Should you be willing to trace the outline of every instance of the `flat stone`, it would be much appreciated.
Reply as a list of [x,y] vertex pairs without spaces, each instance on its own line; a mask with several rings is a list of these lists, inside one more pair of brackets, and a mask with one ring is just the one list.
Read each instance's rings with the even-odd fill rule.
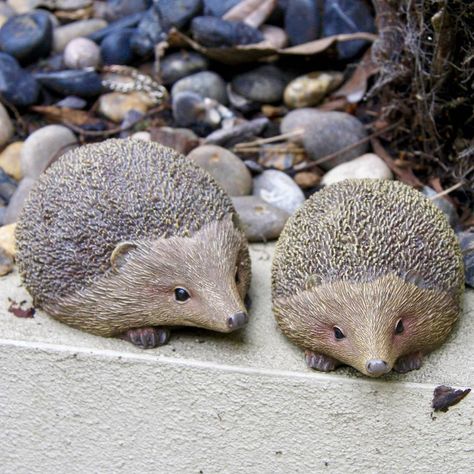
[[134,92],[127,94],[115,92],[102,95],[99,100],[99,112],[112,121],[119,123],[124,119],[127,113],[131,110],[135,110],[142,113],[146,113],[149,107],[149,103],[145,96],[145,94],[140,92]]
[[[375,22],[368,5],[364,0],[325,0],[324,7],[322,35],[323,37],[341,34],[347,34],[359,32],[366,32],[375,33]],[[352,58],[361,52],[361,50],[369,44],[366,40],[352,40],[350,41],[340,42],[336,45],[340,60],[347,60]]]
[[0,166],[6,173],[17,181],[21,180],[23,176],[21,168],[21,151],[23,146],[23,142],[14,142],[6,147],[0,155]]
[[228,101],[225,82],[219,75],[211,71],[203,71],[191,75],[177,81],[173,86],[171,90],[171,95],[174,96],[181,92],[193,92],[203,97],[208,97],[215,100],[223,105],[227,104]]
[[233,204],[239,216],[242,227],[249,242],[264,242],[278,238],[289,216],[290,215],[281,209],[275,207],[256,196],[241,196],[232,198]]
[[296,45],[306,43],[317,39],[319,33],[321,21],[318,4],[315,0],[290,0],[287,5],[285,15],[285,29],[290,41],[290,45]]
[[291,111],[283,120],[281,124],[281,132],[286,133],[302,131],[302,135],[290,138],[298,143],[302,143],[311,159],[317,160],[352,145],[351,149],[320,165],[324,169],[330,169],[353,158],[363,155],[367,150],[368,146],[367,142],[356,145],[354,144],[367,137],[367,133],[362,123],[356,118],[349,114],[342,112],[330,112],[307,108]]
[[187,25],[192,18],[198,14],[202,6],[201,0],[159,0],[155,5],[161,19],[161,22],[164,29],[166,31],[173,27],[180,29]]
[[252,178],[249,171],[241,159],[225,148],[213,145],[203,145],[192,150],[186,157],[194,161],[201,167],[205,169],[221,186],[230,196],[241,196],[250,194],[252,190]]
[[284,117],[280,126],[280,130],[282,134],[294,133],[294,135],[289,138],[289,140],[300,145],[303,145],[303,136],[305,128],[313,121],[318,119],[321,113],[319,110],[312,108],[303,108],[289,112]]
[[79,37],[70,41],[65,48],[63,57],[66,67],[73,69],[78,69],[90,67],[97,69],[101,62],[101,54],[99,46],[94,42],[87,38]]
[[286,174],[281,171],[275,170],[267,170],[254,178],[254,187],[253,194],[267,202],[273,206],[283,210],[291,215],[303,204],[305,197],[298,185]]
[[0,147],[2,147],[10,140],[14,133],[13,126],[12,122],[7,111],[4,106],[0,102]]
[[345,163],[339,165],[333,168],[326,173],[321,180],[321,184],[328,185],[333,184],[346,179],[360,179],[364,178],[377,179],[393,179],[393,175],[390,169],[382,159],[376,155],[371,153],[368,153]]
[[49,13],[41,10],[14,16],[7,20],[0,30],[0,50],[13,56],[22,64],[28,64],[41,58],[49,55],[52,44],[52,25]]
[[74,134],[66,127],[59,125],[48,125],[33,132],[25,141],[21,153],[21,164],[22,172],[25,177],[22,182],[27,178],[36,179],[49,165],[53,161],[66,151],[68,147],[76,144],[77,140]]
[[210,16],[200,16],[193,19],[191,23],[191,32],[194,40],[204,46],[211,47],[230,47],[239,45],[254,44],[262,42],[264,38],[263,34],[257,29],[243,22],[237,21],[228,21]]
[[0,52],[0,93],[6,100],[15,105],[20,106],[28,106],[33,104],[37,101],[40,89],[39,84],[29,72],[20,67],[16,59],[8,54]]
[[36,180],[28,177],[26,177],[21,180],[15,192],[12,196],[9,203],[5,213],[3,223],[4,225],[11,224],[16,222],[23,208],[25,201],[34,185],[35,185]]
[[127,65],[131,64],[135,58],[135,53],[132,48],[131,44],[131,40],[134,33],[134,29],[125,29],[113,32],[106,36],[102,41],[100,46],[101,56],[104,63],[108,65],[110,64]]
[[205,70],[208,66],[208,60],[202,55],[194,52],[186,51],[180,51],[182,52],[173,53],[166,56],[159,61],[159,66],[160,74],[163,84],[168,85],[172,84],[181,79],[192,74]]
[[100,76],[96,71],[87,69],[77,69],[73,70],[54,71],[50,72],[36,73],[33,75],[42,85],[54,91],[59,94],[66,96],[73,95],[81,97],[94,97],[100,94],[102,90],[102,81]]
[[269,104],[281,101],[286,83],[286,79],[278,68],[270,65],[264,65],[246,73],[235,76],[232,82],[232,89],[238,94],[250,100],[261,103]]
[[62,52],[70,41],[76,38],[88,36],[91,34],[103,29],[107,26],[107,22],[101,19],[95,19],[83,20],[71,23],[54,29],[53,34],[53,50],[56,52]]

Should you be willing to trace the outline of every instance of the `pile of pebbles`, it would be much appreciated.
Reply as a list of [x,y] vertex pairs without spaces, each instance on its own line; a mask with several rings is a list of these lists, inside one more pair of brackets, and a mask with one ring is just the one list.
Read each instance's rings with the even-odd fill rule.
[[[286,47],[298,47],[332,35],[376,32],[374,14],[367,0],[278,0],[262,2],[250,0],[9,0],[0,2],[0,220],[1,225],[15,222],[25,199],[38,176],[65,151],[84,142],[115,136],[157,141],[177,149],[211,173],[232,198],[251,241],[265,241],[277,238],[289,216],[313,193],[325,186],[347,178],[394,179],[385,161],[370,151],[366,124],[353,115],[354,108],[345,104],[328,110],[321,106],[345,83],[370,43],[367,39],[354,39],[337,43],[317,56],[277,54],[245,60],[246,48],[265,46],[275,53]],[[40,127],[23,121],[36,116],[36,123],[46,123],[37,112],[38,105],[68,112],[83,112],[89,119],[83,124],[50,124]],[[208,50],[220,50],[222,62],[204,53]],[[224,64],[235,62],[237,51],[240,64]],[[116,134],[106,132],[116,127]]]

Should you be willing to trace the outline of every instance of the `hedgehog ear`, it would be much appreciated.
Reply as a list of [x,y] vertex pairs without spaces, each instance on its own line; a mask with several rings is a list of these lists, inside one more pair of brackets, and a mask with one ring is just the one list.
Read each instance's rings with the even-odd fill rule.
[[125,264],[127,257],[131,251],[137,248],[137,244],[129,241],[125,241],[118,244],[113,251],[110,258],[111,265],[114,270],[118,270]]
[[238,212],[234,212],[230,214],[229,218],[236,229],[243,231],[243,225],[239,216],[237,213]]
[[322,283],[322,279],[319,275],[313,274],[308,276],[305,282],[305,288],[306,290],[310,290],[310,289],[321,285]]

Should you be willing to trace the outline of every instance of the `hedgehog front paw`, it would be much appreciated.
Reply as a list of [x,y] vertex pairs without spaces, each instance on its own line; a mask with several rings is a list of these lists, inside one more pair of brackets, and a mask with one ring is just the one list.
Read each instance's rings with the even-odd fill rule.
[[153,327],[142,327],[140,328],[132,328],[122,335],[121,338],[128,341],[137,346],[143,349],[148,349],[157,347],[166,344],[168,341],[170,336],[170,332],[167,328]]
[[329,356],[321,354],[314,353],[313,351],[307,350],[305,352],[305,359],[308,366],[310,368],[325,372],[328,372],[336,369],[341,363],[335,359]]
[[410,371],[415,370],[420,368],[422,364],[423,356],[421,352],[418,352],[410,354],[401,357],[397,360],[393,368],[393,370],[399,373],[406,373]]

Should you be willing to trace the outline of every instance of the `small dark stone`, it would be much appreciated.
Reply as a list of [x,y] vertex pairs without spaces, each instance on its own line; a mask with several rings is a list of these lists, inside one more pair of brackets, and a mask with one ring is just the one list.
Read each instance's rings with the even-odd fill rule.
[[287,6],[285,14],[285,29],[291,45],[297,45],[312,41],[318,38],[320,34],[321,20],[318,0],[292,0]]
[[139,56],[144,57],[152,55],[154,50],[154,46],[166,37],[166,36],[161,25],[160,18],[157,12],[154,8],[150,8],[147,12],[146,16],[141,20],[137,28],[131,38],[131,48]]
[[180,79],[197,72],[205,70],[208,66],[208,62],[206,58],[200,54],[193,52],[183,51],[181,52],[173,53],[164,57],[160,62],[160,73],[163,84],[168,85],[172,84]]
[[143,18],[147,15],[147,12],[139,12],[134,14],[126,16],[110,24],[106,27],[87,36],[90,40],[91,39],[99,44],[104,38],[110,34],[124,29],[133,28],[138,25]]
[[458,233],[458,236],[464,260],[465,280],[466,284],[472,288],[474,288],[474,229],[470,229],[472,230]]
[[0,52],[0,94],[9,102],[17,106],[28,106],[37,102],[40,88],[38,83],[30,73],[21,68],[16,59],[8,54]]
[[202,10],[202,4],[201,0],[161,0],[156,4],[156,8],[160,16],[161,22],[164,29],[166,31],[173,27],[181,29],[195,16]]
[[45,73],[36,73],[34,76],[42,85],[64,96],[73,95],[81,97],[93,97],[99,95],[102,90],[101,78],[95,71],[83,70],[64,70],[66,71],[61,71]]
[[108,0],[105,10],[105,19],[109,22],[111,22],[130,15],[134,13],[140,12],[146,10],[149,6],[150,1],[146,0]]
[[195,40],[204,46],[213,47],[226,47],[242,44],[253,44],[261,42],[264,38],[262,33],[258,30],[242,22],[233,22],[227,21],[211,16],[204,16],[202,17],[197,17],[192,20],[191,27],[192,34]]
[[203,112],[201,106],[203,101],[203,97],[193,92],[180,92],[173,95],[172,106],[174,120],[178,126],[188,127],[199,121]]
[[51,50],[52,44],[52,25],[50,19],[49,14],[43,11],[35,11],[33,12],[14,16],[7,20],[0,30],[0,49],[5,52],[17,58],[23,64],[27,64],[37,60],[38,58],[48,56]]
[[209,16],[222,17],[225,13],[238,4],[242,0],[203,0],[204,6],[204,15]]
[[131,47],[131,39],[135,30],[131,29],[123,29],[123,30],[112,33],[104,38],[100,46],[102,59],[104,64],[110,64],[127,65],[133,62],[135,54]]
[[17,188],[17,184],[15,180],[8,175],[1,167],[0,169],[0,198],[6,206],[9,202],[11,197]]
[[[367,4],[364,0],[325,0],[323,20],[323,37],[334,35],[361,32],[369,32],[373,33],[376,31],[374,19]],[[370,43],[364,40],[354,40],[352,41],[342,42],[338,43],[337,48],[340,59],[345,60],[350,59],[359,54],[364,47]]]
[[286,83],[286,79],[279,69],[270,65],[265,65],[243,74],[237,75],[232,81],[232,89],[238,94],[252,101],[263,103],[273,103],[281,101]]
[[172,97],[179,92],[188,91],[196,93],[203,97],[208,97],[217,101],[222,104],[227,104],[228,100],[226,89],[226,85],[223,79],[217,74],[211,71],[203,71],[191,75],[177,81],[173,86],[171,90]]

